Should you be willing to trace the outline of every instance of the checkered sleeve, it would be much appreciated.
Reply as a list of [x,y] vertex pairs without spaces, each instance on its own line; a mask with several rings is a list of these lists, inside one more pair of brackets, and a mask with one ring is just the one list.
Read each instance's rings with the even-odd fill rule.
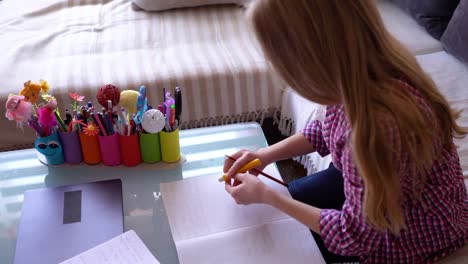
[[318,120],[314,120],[306,125],[306,126],[301,132],[304,136],[313,146],[316,152],[320,154],[323,157],[327,156],[330,152],[325,142],[324,138],[322,134],[322,123]]
[[362,204],[364,193],[364,183],[352,159],[352,152],[349,147],[345,147],[342,158],[342,171],[348,193],[347,198],[343,206],[341,211],[326,209],[322,210],[320,216],[320,234],[328,250],[336,254],[347,256],[363,256],[368,255],[373,249],[377,248],[381,242],[384,234],[374,229],[366,223],[362,210]]

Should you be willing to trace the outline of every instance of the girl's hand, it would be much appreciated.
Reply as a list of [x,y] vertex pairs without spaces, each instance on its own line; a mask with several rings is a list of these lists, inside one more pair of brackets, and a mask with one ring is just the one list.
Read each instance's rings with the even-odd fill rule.
[[234,178],[237,181],[241,183],[236,186],[231,185],[230,181],[225,182],[225,188],[228,193],[233,197],[237,204],[247,205],[257,203],[262,203],[271,204],[274,195],[274,191],[259,179],[255,176],[247,173],[243,174],[236,174]]
[[[252,152],[247,150],[241,150],[230,156],[238,161],[234,161],[228,158],[225,159],[224,166],[224,173],[226,173],[228,178],[231,179],[238,173],[240,168],[253,160],[258,158],[262,162],[261,166],[254,168],[261,171],[272,161],[267,161],[266,155],[263,150],[263,149],[256,152]],[[257,175],[257,173],[254,171],[249,172],[254,175]]]

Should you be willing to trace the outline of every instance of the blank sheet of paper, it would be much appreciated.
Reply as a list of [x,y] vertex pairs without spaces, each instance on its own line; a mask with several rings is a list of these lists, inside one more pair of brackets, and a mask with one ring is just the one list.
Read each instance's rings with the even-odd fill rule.
[[[280,211],[268,205],[256,204],[247,206],[237,205],[231,197],[225,190],[224,183],[217,182],[220,175],[215,175],[191,178],[181,181],[161,184],[161,194],[167,213],[174,241],[178,241],[215,233],[269,222],[276,220],[284,219],[290,217]],[[260,176],[264,182],[279,192],[289,195],[287,188],[265,178]],[[264,171],[272,176],[277,177],[276,168],[269,166]]]
[[324,263],[322,256],[313,239],[309,230],[292,218],[269,222],[268,223],[219,233],[178,242],[177,247],[179,254],[179,259],[181,264],[197,263],[212,264],[216,264],[220,263],[227,264],[249,263],[262,264],[275,264],[292,263],[299,264]]
[[[191,178],[181,181],[161,184],[161,194],[166,210],[179,257],[180,263],[324,263],[323,259],[311,234],[309,229],[275,208],[268,205],[258,204],[246,206],[236,204],[232,198],[224,189],[224,184],[217,181],[220,175],[215,175]],[[289,196],[287,188],[259,175],[260,179],[272,188],[281,193]],[[264,171],[277,178],[281,179],[275,166],[270,164]]]
[[115,238],[93,248],[83,253],[61,263],[62,264],[140,264],[160,264],[151,253],[138,236],[133,230],[131,230]]

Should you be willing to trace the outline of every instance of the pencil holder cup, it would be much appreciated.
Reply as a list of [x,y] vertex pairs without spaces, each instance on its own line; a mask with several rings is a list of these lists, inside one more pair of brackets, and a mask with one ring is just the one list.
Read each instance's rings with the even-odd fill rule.
[[115,134],[106,136],[99,136],[99,143],[101,154],[102,161],[104,165],[111,166],[116,166],[121,164],[121,156],[120,151],[119,136],[116,132]]
[[64,132],[60,131],[59,134],[63,149],[64,157],[66,163],[73,164],[77,164],[81,163],[83,159],[79,137],[77,131],[69,132]]
[[121,157],[122,163],[126,166],[130,167],[135,166],[141,163],[141,155],[140,150],[139,137],[137,133],[136,133],[129,136],[127,136],[119,135],[120,148],[121,152]]
[[140,146],[142,158],[143,162],[148,163],[156,163],[161,161],[160,135],[160,133],[149,134],[145,133],[141,133],[140,136]]
[[180,157],[180,150],[179,133],[179,129],[177,129],[171,132],[166,132],[162,131],[161,130],[160,135],[161,155],[164,162],[173,163],[179,161]]
[[52,165],[56,165],[64,163],[64,157],[61,143],[59,138],[58,133],[55,132],[49,136],[37,138],[34,143],[36,150],[45,157],[47,164]]
[[79,134],[81,149],[83,157],[84,162],[87,164],[92,165],[97,164],[101,162],[101,158],[99,144],[97,135],[91,136],[87,135],[84,133],[80,132]]

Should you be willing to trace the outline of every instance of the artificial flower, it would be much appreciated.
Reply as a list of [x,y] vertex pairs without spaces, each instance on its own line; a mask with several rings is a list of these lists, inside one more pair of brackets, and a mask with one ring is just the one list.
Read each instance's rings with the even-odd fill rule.
[[51,100],[56,100],[55,97],[49,94],[42,94],[41,96],[43,99],[44,100],[48,102]]
[[89,136],[94,136],[98,135],[99,132],[99,128],[93,124],[91,123],[87,125],[83,130],[84,133]]
[[56,99],[52,97],[52,99],[48,100],[47,105],[50,108],[55,110],[56,108],[57,110],[57,103]]
[[70,93],[69,95],[73,100],[81,102],[84,100],[84,96],[81,96],[77,93]]
[[38,98],[42,91],[43,94],[48,92],[50,88],[46,81],[41,80],[37,83],[31,81],[27,81],[24,85],[23,89],[20,91],[20,95],[24,96],[25,98],[24,100],[27,102],[32,102],[30,103],[36,104]]
[[69,95],[74,101],[75,102],[71,105],[73,110],[77,110],[77,103],[78,101],[81,102],[84,100],[84,96],[81,96],[77,93],[69,93]]
[[27,122],[31,117],[33,113],[33,108],[31,103],[24,100],[25,98],[24,96],[18,95],[14,95],[10,94],[8,97],[5,107],[6,107],[6,112],[5,116],[11,121],[16,121],[18,125],[22,125],[23,123],[27,123]]

